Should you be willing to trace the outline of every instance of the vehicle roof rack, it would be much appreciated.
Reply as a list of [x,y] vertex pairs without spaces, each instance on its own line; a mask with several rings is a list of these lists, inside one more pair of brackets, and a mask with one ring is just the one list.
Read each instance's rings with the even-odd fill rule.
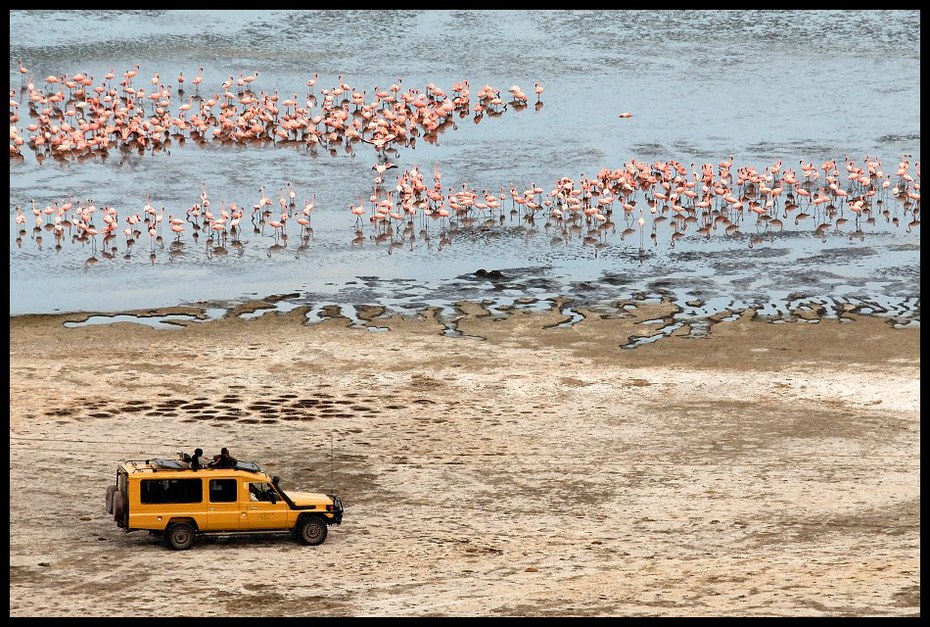
[[177,459],[163,458],[152,458],[145,461],[151,466],[163,469],[176,469],[174,470],[190,469],[190,464]]
[[[154,470],[188,470],[191,468],[189,463],[175,458],[168,458],[161,457],[154,458],[127,460],[126,463],[149,466]],[[240,470],[252,472],[263,472],[261,468],[257,463],[237,460],[236,465],[224,469]],[[207,470],[213,468],[204,464],[200,469]]]

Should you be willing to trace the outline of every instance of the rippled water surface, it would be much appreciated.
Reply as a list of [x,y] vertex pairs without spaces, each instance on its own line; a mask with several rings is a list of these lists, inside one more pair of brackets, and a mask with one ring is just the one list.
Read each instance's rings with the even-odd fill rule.
[[[900,324],[919,324],[919,199],[891,195],[902,159],[919,185],[920,137],[920,11],[469,11],[11,11],[10,99],[19,103],[19,134],[26,136],[31,118],[18,60],[41,89],[46,76],[84,72],[99,81],[112,68],[117,77],[139,64],[135,85],[147,87],[155,73],[176,92],[179,71],[187,77],[187,94],[171,99],[174,111],[192,96],[222,94],[225,79],[256,74],[253,92],[308,99],[307,80],[318,74],[313,97],[344,82],[368,97],[392,84],[424,92],[430,82],[451,94],[453,84],[468,79],[473,96],[486,83],[506,93],[513,84],[530,94],[526,107],[510,106],[498,115],[455,114],[444,130],[381,156],[365,141],[311,147],[297,142],[225,143],[178,138],[155,150],[112,149],[104,155],[46,156],[28,147],[10,161],[10,314],[86,311],[114,312],[218,301],[232,303],[279,294],[279,310],[305,303],[316,312],[333,303],[351,317],[356,305],[379,303],[400,311],[432,306],[447,310],[460,300],[482,301],[500,308],[566,299],[574,305],[599,306],[631,298],[673,298],[693,318],[752,305],[775,316],[806,305],[830,316],[847,309],[890,316]],[[673,237],[673,219],[657,222],[642,191],[634,213],[616,207],[606,223],[564,223],[541,209],[532,221],[510,200],[510,188],[552,190],[563,176],[577,181],[632,162],[679,162],[690,173],[727,160],[762,171],[780,161],[784,170],[835,159],[845,185],[845,162],[880,161],[892,185],[871,198],[872,213],[862,216],[843,203],[826,223],[782,211],[780,228],[747,212],[731,231],[694,221]],[[206,188],[214,207],[235,203],[250,210],[263,192],[276,202],[282,192],[295,191],[295,210],[314,201],[309,231],[290,220],[283,238],[272,227],[246,220],[238,238],[176,237],[162,226],[157,239],[145,233],[129,246],[121,232],[109,242],[57,238],[47,221],[35,229],[31,209],[83,198],[118,209],[121,221],[150,205],[167,215],[183,216]],[[398,166],[383,173],[387,190],[402,172],[417,166],[431,184],[438,168],[444,191],[506,192],[501,209],[439,219],[418,215],[387,230],[351,214],[349,208],[373,194],[374,166],[387,160]],[[189,82],[203,67],[203,83],[196,93]],[[16,224],[17,206],[30,220]],[[536,102],[535,82],[545,88]]]

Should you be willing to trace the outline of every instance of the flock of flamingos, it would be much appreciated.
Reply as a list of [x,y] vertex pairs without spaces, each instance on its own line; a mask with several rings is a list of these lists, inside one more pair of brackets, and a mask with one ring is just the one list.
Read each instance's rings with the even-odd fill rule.
[[[660,224],[669,224],[671,244],[691,231],[699,236],[776,233],[789,224],[825,239],[828,233],[841,232],[853,237],[880,219],[911,232],[920,225],[920,164],[906,154],[887,172],[880,161],[867,155],[860,163],[849,157],[818,163],[800,161],[796,169],[778,161],[761,169],[734,164],[732,156],[721,162],[686,165],[672,160],[649,163],[632,159],[616,169],[604,167],[593,176],[561,177],[545,189],[532,183],[521,190],[512,184],[479,191],[466,184],[447,186],[437,164],[430,175],[415,167],[401,171],[389,160],[400,148],[414,147],[418,136],[432,142],[458,118],[498,117],[509,109],[519,111],[532,104],[541,109],[543,87],[536,82],[532,98],[514,84],[505,94],[486,84],[473,95],[468,80],[453,85],[449,94],[434,84],[404,89],[400,77],[388,87],[361,91],[346,84],[340,74],[335,85],[316,94],[317,73],[306,81],[306,95],[281,98],[277,92],[255,91],[258,73],[226,79],[216,93],[201,95],[203,69],[189,81],[179,73],[176,92],[157,74],[137,82],[139,65],[117,76],[111,69],[100,81],[85,73],[46,76],[39,86],[21,61],[21,99],[10,89],[10,160],[21,159],[28,148],[37,158],[73,159],[102,156],[114,149],[156,152],[176,141],[302,145],[310,150],[372,145],[377,156],[370,196],[346,204],[350,222],[360,238],[367,223],[379,239],[438,221],[441,229],[476,228],[491,229],[511,219],[530,226],[542,221],[569,237],[583,233],[585,241],[602,241],[607,233],[619,231],[625,237],[639,232],[641,252],[646,232],[655,244]],[[116,252],[118,237],[128,250],[138,241],[148,238],[153,249],[168,239],[179,242],[189,234],[196,241],[203,236],[216,250],[238,240],[245,229],[286,242],[289,230],[305,242],[310,236],[315,193],[300,196],[291,183],[268,196],[263,186],[256,187],[256,197],[242,202],[212,203],[206,184],[192,204],[167,211],[149,196],[124,211],[69,193],[57,201],[16,208],[17,242],[20,246],[29,226],[41,247],[41,231],[52,231],[57,251],[68,240],[97,247],[97,237],[106,256]],[[28,124],[20,131],[20,101],[28,108]]]

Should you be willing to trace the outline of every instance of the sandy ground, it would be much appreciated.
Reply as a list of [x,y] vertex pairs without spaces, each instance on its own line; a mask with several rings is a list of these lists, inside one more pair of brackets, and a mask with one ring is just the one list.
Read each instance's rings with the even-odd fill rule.
[[[477,305],[463,304],[459,327],[468,337],[444,337],[432,311],[414,319],[376,320],[391,331],[352,329],[339,317],[314,325],[303,324],[304,309],[247,320],[235,317],[165,330],[131,323],[65,328],[63,323],[81,316],[10,318],[10,616],[481,616],[514,615],[549,616],[916,616],[920,614],[920,328],[893,329],[886,320],[857,316],[774,325],[743,311],[739,320],[714,324],[706,338],[687,337],[689,330],[633,350],[619,348],[635,335],[650,335],[674,306],[640,304],[613,318],[589,314],[573,328],[556,328],[563,315],[519,313],[494,321]],[[205,539],[188,551],[170,551],[145,532],[124,533],[105,511],[104,494],[120,459],[170,455],[199,446],[212,455],[222,446],[280,476],[284,488],[337,492],[346,503],[345,519],[320,547],[302,547],[288,537]]]

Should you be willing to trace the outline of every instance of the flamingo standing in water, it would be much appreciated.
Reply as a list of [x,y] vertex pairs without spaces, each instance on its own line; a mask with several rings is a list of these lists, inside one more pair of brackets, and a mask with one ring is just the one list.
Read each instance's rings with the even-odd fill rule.
[[240,86],[244,86],[246,90],[251,90],[251,83],[257,79],[259,72],[256,71],[254,74],[246,76],[241,79],[242,83],[241,82]]
[[362,224],[362,216],[366,213],[366,209],[364,203],[364,199],[360,195],[360,202],[357,206],[350,204],[350,210],[353,215],[356,216],[355,224],[358,226]]
[[180,241],[180,238],[183,233],[185,229],[185,221],[174,217],[170,215],[168,219],[171,231],[176,234],[176,241]]
[[195,92],[199,94],[199,87],[202,82],[203,78],[203,67],[199,67],[199,72],[197,76],[193,78],[191,82],[195,85]]
[[315,207],[315,203],[316,193],[314,192],[311,197],[311,201],[306,204],[303,209],[303,213],[309,218],[311,213]]
[[20,226],[20,229],[27,222],[26,218],[22,211],[22,207],[16,206],[16,224]]

